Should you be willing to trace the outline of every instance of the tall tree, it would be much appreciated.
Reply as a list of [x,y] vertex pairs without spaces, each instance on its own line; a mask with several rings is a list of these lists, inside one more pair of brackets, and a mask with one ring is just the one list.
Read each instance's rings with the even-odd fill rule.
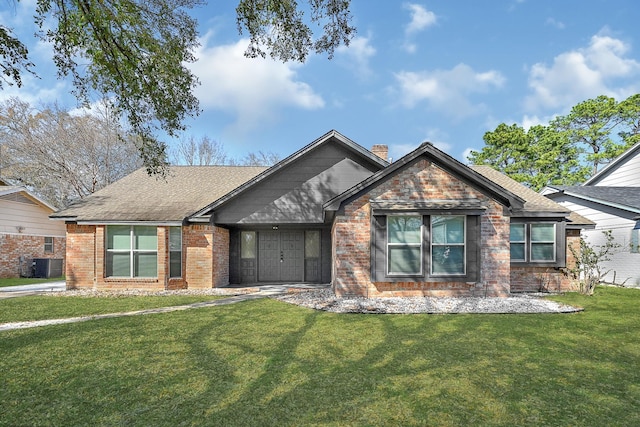
[[195,137],[191,136],[180,140],[172,152],[172,163],[175,164],[204,166],[205,165],[224,165],[227,161],[227,156],[223,144],[210,138],[205,136],[198,140]]
[[565,132],[572,144],[584,154],[584,159],[592,168],[592,174],[597,173],[601,166],[607,164],[618,156],[631,145],[631,141],[621,140],[616,140],[618,135],[616,131],[628,118],[625,112],[629,104],[624,101],[619,103],[613,98],[605,96],[601,96],[581,102],[573,107],[568,115],[556,117],[549,125],[559,132]]
[[[82,103],[89,104],[94,93],[99,98],[108,99],[114,112],[125,117],[138,139],[139,152],[149,172],[163,172],[167,162],[167,145],[156,137],[159,130],[173,137],[184,129],[185,120],[198,114],[199,106],[193,91],[199,82],[186,66],[196,60],[193,53],[197,43],[197,22],[188,14],[192,9],[204,3],[200,0],[36,0],[35,21],[40,27],[39,37],[52,44],[59,77],[72,77],[74,93]],[[304,61],[310,52],[326,52],[330,58],[340,44],[348,45],[356,30],[350,25],[350,0],[306,0],[306,9],[294,0],[239,0],[237,10],[237,25],[240,32],[247,31],[251,39],[245,55],[250,57],[270,55],[284,61]],[[0,83],[21,85],[21,73],[34,72],[25,43],[18,39],[12,29],[0,24]],[[314,34],[311,24],[323,25],[321,34]]]
[[141,162],[138,156],[135,137],[124,132],[117,119],[107,108],[98,110],[91,114],[71,114],[54,105],[40,110],[35,109],[27,103],[14,98],[0,104],[0,142],[2,146],[0,164],[2,176],[22,185],[29,187],[58,207],[62,207],[75,200],[83,198],[140,167]]
[[515,124],[511,125],[501,124],[493,131],[485,133],[484,138],[485,146],[479,151],[472,151],[468,158],[471,163],[490,165],[517,180],[537,190],[548,184],[560,184],[571,185],[583,182],[635,143],[640,142],[640,95],[633,95],[627,99],[619,102],[612,98],[602,96],[582,102],[573,107],[569,115],[556,117],[548,126],[537,125],[527,130]]
[[489,165],[506,174],[515,180],[524,184],[537,191],[549,183],[561,184],[576,184],[583,181],[586,175],[585,170],[580,164],[577,150],[571,146],[570,142],[563,133],[556,132],[549,128],[541,125],[534,126],[527,130],[515,124],[509,125],[501,124],[493,131],[486,132],[484,136],[485,146],[481,151],[472,151],[468,158],[471,163]]

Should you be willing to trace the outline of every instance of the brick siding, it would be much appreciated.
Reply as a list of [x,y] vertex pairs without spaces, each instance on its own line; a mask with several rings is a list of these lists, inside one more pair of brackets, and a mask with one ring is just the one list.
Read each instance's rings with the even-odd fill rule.
[[66,247],[65,238],[56,236],[53,237],[54,249],[52,253],[45,253],[44,248],[45,237],[20,234],[3,234],[0,234],[0,278],[16,278],[29,271],[30,266],[26,264],[35,258],[40,258],[63,259],[63,273]]
[[68,289],[85,288],[108,289],[146,289],[150,290],[167,289],[200,289],[226,285],[229,281],[229,234],[228,230],[213,226],[199,224],[182,227],[182,278],[169,278],[169,238],[168,227],[161,226],[157,227],[158,247],[158,256],[157,278],[123,278],[105,277],[105,239],[106,225],[87,225],[67,224],[67,261],[66,272]]
[[[465,296],[476,295],[503,296],[509,294],[509,218],[503,216],[503,207],[477,190],[425,159],[420,159],[345,206],[343,214],[337,215],[332,231],[334,246],[333,273],[333,289],[338,296],[354,295],[370,297],[414,296]],[[481,237],[480,256],[482,267],[477,281],[430,281],[390,282],[371,282],[371,210],[370,201],[410,201],[455,200],[472,199],[481,202],[485,209],[480,221]]]
[[511,292],[557,292],[574,291],[578,289],[578,284],[576,278],[569,271],[576,266],[576,260],[571,248],[572,246],[578,255],[580,248],[580,230],[566,230],[566,268],[558,268],[527,266],[512,266],[511,271]]

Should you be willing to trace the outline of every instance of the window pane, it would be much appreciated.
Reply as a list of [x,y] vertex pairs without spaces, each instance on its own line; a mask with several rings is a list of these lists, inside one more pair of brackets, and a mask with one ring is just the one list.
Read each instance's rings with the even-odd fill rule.
[[464,243],[464,223],[465,217],[461,216],[446,217],[442,216],[432,216],[432,228],[431,232],[432,238],[432,243]]
[[107,249],[130,250],[130,236],[131,226],[123,226],[111,225],[107,227]]
[[106,259],[106,273],[107,277],[130,277],[130,253],[119,253],[107,252]]
[[421,234],[422,216],[389,216],[387,221],[388,233],[388,243],[421,243]]
[[307,231],[305,234],[305,258],[320,258],[320,231]]
[[421,271],[421,251],[420,247],[409,247],[405,246],[397,247],[390,246],[388,249],[388,272],[391,274],[419,274]]
[[554,224],[531,224],[531,242],[555,242],[555,229]]
[[157,253],[134,253],[134,277],[157,277]]
[[134,226],[134,248],[136,249],[157,251],[157,228],[154,226]]
[[180,277],[182,276],[181,269],[181,258],[182,252],[176,251],[172,252],[170,252],[170,277]]
[[511,250],[510,248],[511,256],[511,260],[519,260],[524,261],[525,259],[525,244],[523,243],[511,243]]
[[243,231],[241,234],[241,258],[246,259],[256,259],[256,233],[254,232]]
[[169,227],[169,243],[170,251],[182,251],[182,238],[181,231],[182,233],[181,227]]
[[531,247],[531,261],[554,261],[554,243],[545,244],[537,243],[533,243]]
[[432,274],[465,274],[464,259],[464,246],[448,246],[434,245],[432,248]]
[[525,224],[511,224],[510,227],[510,241],[515,242],[524,242],[525,240]]

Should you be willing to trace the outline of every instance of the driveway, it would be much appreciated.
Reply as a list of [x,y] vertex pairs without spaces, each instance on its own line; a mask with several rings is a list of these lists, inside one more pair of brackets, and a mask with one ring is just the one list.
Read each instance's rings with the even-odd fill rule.
[[0,287],[0,299],[31,295],[35,295],[39,293],[46,292],[64,291],[66,289],[66,285],[65,281],[58,281],[54,282],[50,282],[37,284],[3,287]]

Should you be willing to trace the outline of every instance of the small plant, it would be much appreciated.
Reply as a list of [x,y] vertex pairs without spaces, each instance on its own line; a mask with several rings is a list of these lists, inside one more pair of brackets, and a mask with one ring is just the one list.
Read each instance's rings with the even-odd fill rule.
[[601,245],[592,245],[580,237],[580,245],[579,252],[570,244],[570,250],[576,261],[575,267],[569,270],[572,273],[579,279],[579,288],[581,293],[588,295],[592,295],[596,287],[611,270],[603,270],[602,263],[610,260],[612,255],[622,246],[615,242],[611,230],[607,230],[602,232],[605,236],[605,243]]

